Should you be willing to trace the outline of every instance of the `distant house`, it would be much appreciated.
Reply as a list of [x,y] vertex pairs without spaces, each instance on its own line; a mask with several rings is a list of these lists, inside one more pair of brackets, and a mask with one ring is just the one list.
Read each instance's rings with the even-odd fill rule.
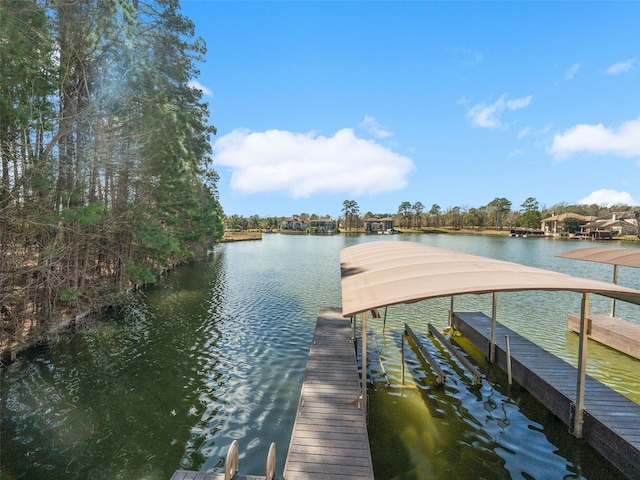
[[541,228],[546,235],[557,235],[565,231],[565,226],[568,219],[576,220],[581,224],[585,224],[589,222],[595,221],[598,217],[591,216],[587,216],[571,213],[563,213],[565,214],[556,215],[543,219],[541,223]]
[[367,218],[364,220],[365,224],[365,228],[366,232],[373,233],[382,233],[394,230],[394,221],[391,217],[386,217],[381,219],[373,217],[375,218]]
[[311,233],[326,234],[331,234],[336,232],[336,222],[329,218],[322,218],[320,219],[310,220],[309,228]]
[[616,212],[600,217],[581,226],[579,237],[588,238],[607,239],[613,236],[630,235],[638,235],[638,220],[634,211],[627,211],[625,212]]
[[281,223],[280,229],[282,230],[303,231],[307,229],[307,223],[299,217],[294,216],[287,219],[284,219]]

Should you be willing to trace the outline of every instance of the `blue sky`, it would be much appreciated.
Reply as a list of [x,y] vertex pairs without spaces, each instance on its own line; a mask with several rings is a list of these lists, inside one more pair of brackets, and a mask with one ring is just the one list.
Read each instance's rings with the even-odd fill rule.
[[357,201],[361,213],[396,213],[401,202],[422,203],[428,211],[434,203],[443,209],[482,207],[498,196],[508,198],[516,210],[530,196],[546,207],[559,203],[640,204],[640,1],[617,2],[479,2],[413,1],[409,2],[237,1],[182,0],[182,12],[196,23],[196,35],[204,39],[209,49],[195,86],[202,88],[218,133],[212,142],[221,203],[227,215],[286,216],[303,213],[339,216],[345,199]]

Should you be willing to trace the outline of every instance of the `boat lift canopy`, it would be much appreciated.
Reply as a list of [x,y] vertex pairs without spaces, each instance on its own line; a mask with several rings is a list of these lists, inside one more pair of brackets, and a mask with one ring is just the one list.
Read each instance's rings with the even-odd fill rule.
[[640,305],[640,291],[606,282],[576,277],[557,272],[489,258],[428,246],[420,243],[401,241],[375,241],[346,248],[340,251],[343,316],[348,317],[373,309],[404,303],[411,303],[426,299],[459,295],[533,290],[554,291],[572,291],[580,293],[593,293]]
[[630,267],[640,268],[640,248],[602,247],[588,247],[569,251],[556,255],[556,257],[582,260],[601,263]]
[[[411,303],[431,298],[446,297],[467,294],[483,294],[492,293],[494,297],[491,354],[492,362],[495,342],[496,296],[497,292],[511,292],[532,290],[549,291],[571,291],[583,294],[581,320],[580,343],[574,433],[581,437],[584,402],[584,387],[587,339],[586,330],[589,307],[588,293],[592,293],[640,305],[640,291],[610,283],[577,277],[557,272],[489,258],[428,246],[420,243],[403,241],[374,241],[345,248],[340,251],[342,299],[342,312],[345,317],[354,317],[358,314],[362,314],[363,329],[366,333],[366,311],[393,305]],[[366,364],[366,334],[363,334],[363,364]],[[366,395],[366,368],[363,368],[363,396]]]
[[[619,266],[640,268],[640,249],[634,248],[604,247],[588,247],[569,251],[557,255],[555,257],[581,260],[594,262],[614,265],[613,276],[613,283],[618,284],[618,278]],[[611,317],[615,316],[616,306],[615,297],[612,302]]]

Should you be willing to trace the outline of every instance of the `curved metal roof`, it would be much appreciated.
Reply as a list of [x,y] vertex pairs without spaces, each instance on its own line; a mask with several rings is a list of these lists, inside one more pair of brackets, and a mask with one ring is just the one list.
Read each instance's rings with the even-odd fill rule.
[[640,249],[636,248],[602,247],[592,247],[588,248],[583,248],[569,251],[556,255],[556,257],[582,260],[608,264],[631,267],[640,268]]
[[640,291],[610,283],[576,277],[556,272],[493,259],[429,246],[420,243],[400,241],[375,241],[345,248],[340,251],[343,316],[350,316],[372,309],[404,303],[413,303],[424,299],[457,295],[532,290],[559,291],[571,291],[583,293],[593,293],[640,305]]

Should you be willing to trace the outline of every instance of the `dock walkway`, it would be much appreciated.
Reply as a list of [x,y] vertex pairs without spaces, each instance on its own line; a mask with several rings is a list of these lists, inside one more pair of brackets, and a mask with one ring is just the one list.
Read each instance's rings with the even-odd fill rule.
[[365,414],[360,401],[361,390],[351,324],[349,320],[342,317],[341,309],[321,309],[318,316],[313,342],[310,350],[306,373],[302,388],[283,476],[288,480],[323,479],[327,480],[350,479],[374,479]]
[[[588,337],[611,348],[638,359],[640,359],[640,324],[635,324],[619,318],[601,314],[590,314],[588,318]],[[580,328],[580,316],[576,314],[568,314],[567,321],[568,329],[579,334]]]
[[[287,480],[373,480],[374,476],[368,436],[366,418],[361,402],[361,389],[351,323],[349,319],[343,318],[340,308],[326,308],[319,311],[313,341],[311,346],[283,476]],[[177,470],[170,480],[224,480],[224,474]],[[237,475],[233,480],[258,480],[266,477]]]
[[[588,375],[585,387],[586,394],[583,433],[583,439],[627,476],[634,479],[640,478],[640,406]],[[497,365],[506,370],[505,335],[509,336],[513,379],[533,395],[567,425],[571,425],[571,419],[576,392],[577,369],[568,363],[501,324],[497,324],[495,358]],[[453,316],[455,329],[459,331],[481,350],[488,353],[491,335],[491,319],[480,312],[455,312]]]

